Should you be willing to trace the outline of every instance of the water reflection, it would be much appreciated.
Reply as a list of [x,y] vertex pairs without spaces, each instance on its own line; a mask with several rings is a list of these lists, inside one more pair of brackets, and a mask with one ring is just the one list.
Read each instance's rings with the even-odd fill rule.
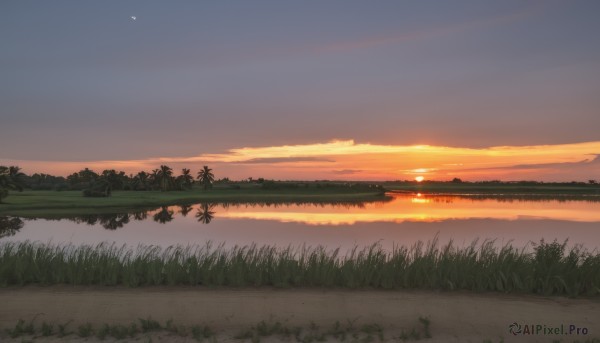
[[184,217],[186,217],[188,213],[190,213],[193,209],[194,208],[190,205],[182,205],[178,206],[180,207],[179,213]]
[[237,208],[233,211],[217,212],[218,216],[226,218],[264,220],[301,223],[311,225],[354,225],[358,223],[387,222],[401,223],[407,221],[430,222],[438,222],[450,220],[481,219],[515,220],[524,219],[545,219],[584,222],[600,222],[600,197],[573,200],[562,197],[553,200],[547,197],[505,196],[442,195],[420,194],[399,194],[391,193],[391,201],[377,204],[368,203],[359,208],[351,208],[343,210],[330,208],[287,207],[279,209],[273,209],[256,207],[244,208]]
[[[193,211],[196,211],[195,217],[199,223],[206,224],[210,224],[216,215],[220,215],[224,218],[230,218],[229,211],[245,211],[249,209],[273,209],[285,211],[291,208],[318,209],[330,209],[336,211],[341,211],[353,209],[365,209],[367,206],[365,202],[325,202],[288,201],[284,202],[262,202],[246,203],[232,202],[210,203],[202,203],[193,205],[187,204],[172,206],[164,206],[124,213],[96,214],[73,216],[53,216],[49,218],[36,218],[31,220],[41,219],[48,220],[65,220],[72,221],[78,224],[99,225],[108,230],[115,230],[121,228],[133,221],[144,221],[150,216],[155,223],[166,224],[174,220],[177,214],[184,218]],[[371,204],[383,204],[390,201],[391,197],[386,199],[369,202]]]
[[25,240],[94,244],[105,241],[134,246],[141,243],[164,246],[206,242],[225,243],[229,246],[257,243],[283,246],[304,244],[348,248],[380,242],[389,250],[396,244],[409,245],[438,236],[441,243],[453,242],[468,244],[475,239],[495,239],[499,246],[512,241],[519,247],[527,245],[530,240],[536,242],[543,238],[549,241],[569,239],[571,243],[585,243],[588,248],[600,248],[600,202],[562,199],[535,199],[515,197],[483,197],[416,194],[393,194],[383,201],[356,203],[214,203],[188,204],[140,209],[130,213],[99,214],[67,218],[35,219],[23,219],[25,225],[6,225],[18,222],[9,218],[1,220],[0,242]]
[[133,212],[132,215],[133,219],[137,221],[139,221],[146,220],[148,216],[148,212],[146,211],[139,211],[137,212]]
[[153,216],[153,220],[162,224],[164,224],[173,220],[174,211],[169,209],[167,206],[163,206],[160,211],[156,212]]
[[[193,211],[196,222],[210,225],[215,219],[258,220],[319,226],[355,225],[359,223],[392,222],[438,222],[452,220],[483,219],[510,220],[537,219],[558,220],[576,222],[600,222],[600,198],[574,199],[570,197],[560,197],[554,198],[539,196],[444,195],[390,193],[388,198],[371,202],[302,202],[214,203],[186,204],[174,206],[165,206],[125,213],[84,215],[82,216],[50,218],[51,221],[65,219],[80,224],[99,225],[108,230],[116,230],[122,228],[133,221],[145,221],[150,217],[155,222],[162,224],[170,223],[177,217],[185,218]],[[24,225],[18,218],[0,217],[1,238],[13,235]]]
[[214,217],[215,213],[216,212],[211,210],[216,206],[213,204],[203,204],[198,208],[198,212],[196,213],[196,217],[198,221],[204,224],[208,224],[211,222]]
[[24,222],[20,218],[3,216],[5,217],[0,217],[0,238],[13,236],[24,226]]
[[77,223],[83,223],[89,225],[94,225],[98,224],[106,229],[111,230],[115,230],[121,228],[130,222],[130,214],[124,213],[119,214],[107,214],[89,215],[79,216],[71,218],[66,218],[66,219],[74,221]]

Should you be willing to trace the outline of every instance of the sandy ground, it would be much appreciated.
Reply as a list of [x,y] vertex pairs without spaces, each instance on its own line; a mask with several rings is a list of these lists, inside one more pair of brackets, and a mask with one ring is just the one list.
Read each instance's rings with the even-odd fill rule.
[[[178,325],[206,324],[219,332],[218,341],[237,341],[230,338],[236,332],[251,327],[261,321],[279,321],[288,326],[308,326],[311,321],[322,327],[329,327],[337,321],[344,323],[351,321],[357,325],[375,323],[383,327],[387,342],[401,331],[420,326],[418,317],[428,317],[431,322],[431,338],[420,342],[482,342],[488,340],[510,342],[550,342],[560,339],[563,343],[600,337],[600,299],[575,299],[447,292],[298,289],[234,289],[178,288],[93,288],[60,286],[55,287],[0,288],[0,327],[3,331],[0,341],[10,341],[3,329],[14,327],[18,319],[28,321],[35,318],[35,322],[64,323],[73,319],[72,327],[89,322],[95,325],[108,324],[127,324],[148,317],[164,323],[171,318]],[[512,323],[554,326],[565,325],[565,331],[572,325],[587,329],[587,335],[511,335],[508,326]],[[141,336],[132,341],[171,341],[192,342],[192,338],[179,338],[162,333],[151,336]],[[36,338],[34,342],[67,341],[95,341],[73,336],[49,339]],[[280,338],[271,337],[260,342],[278,342]]]

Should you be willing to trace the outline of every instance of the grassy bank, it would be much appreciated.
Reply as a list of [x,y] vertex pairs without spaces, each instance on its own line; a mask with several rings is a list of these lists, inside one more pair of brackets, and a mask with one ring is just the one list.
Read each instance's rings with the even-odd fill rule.
[[381,183],[387,190],[450,194],[483,194],[514,195],[518,194],[523,195],[536,195],[558,196],[562,195],[581,196],[600,196],[600,184],[572,183],[552,183],[530,182],[446,182],[428,181],[420,182],[408,181],[406,182],[389,182]]
[[81,191],[34,191],[12,192],[0,206],[0,215],[27,216],[38,216],[62,214],[69,215],[120,212],[137,209],[171,205],[192,204],[202,202],[226,202],[230,203],[255,202],[351,202],[372,201],[386,199],[381,190],[362,186],[360,187],[340,187],[273,189],[250,188],[179,191],[166,192],[154,191],[114,191],[112,196],[103,198],[83,197]]
[[47,285],[61,284],[84,285],[125,285],[133,287],[156,285],[191,285],[240,287],[257,286],[292,287],[328,287],[394,289],[420,289],[485,291],[570,296],[600,296],[600,256],[599,252],[589,253],[576,249],[565,251],[565,244],[540,242],[531,253],[509,246],[497,248],[490,242],[458,249],[451,245],[443,246],[418,244],[410,248],[400,247],[391,252],[386,252],[376,245],[360,251],[356,250],[345,256],[340,256],[338,250],[329,251],[322,247],[297,249],[266,246],[238,247],[228,250],[206,246],[160,248],[153,246],[141,246],[136,249],[106,245],[90,246],[56,245],[25,242],[19,243],[0,243],[0,286],[36,284]]

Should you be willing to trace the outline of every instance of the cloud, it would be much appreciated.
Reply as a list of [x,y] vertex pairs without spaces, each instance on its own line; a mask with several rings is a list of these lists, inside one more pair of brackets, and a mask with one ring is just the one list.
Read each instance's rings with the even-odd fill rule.
[[572,162],[547,163],[531,164],[523,164],[504,166],[493,167],[479,168],[474,168],[469,170],[474,171],[497,170],[511,170],[534,169],[563,168],[571,168],[592,165],[600,165],[600,154],[590,154],[596,157],[592,159],[585,159],[580,161]]
[[541,4],[535,4],[530,6],[524,7],[516,11],[491,17],[486,17],[466,22],[425,30],[369,37],[362,39],[331,43],[311,48],[312,52],[340,52],[358,49],[362,49],[384,45],[390,45],[440,36],[459,33],[470,30],[481,29],[488,27],[507,23],[526,18],[538,12],[540,8]]
[[348,175],[355,174],[363,172],[363,170],[355,169],[345,169],[341,170],[335,170],[334,169],[333,174],[338,175]]
[[247,160],[233,161],[228,163],[252,164],[265,164],[284,163],[307,162],[336,162],[331,159],[312,157],[274,157],[272,158],[256,158]]
[[28,173],[38,172],[68,174],[86,167],[96,170],[113,168],[132,173],[142,170],[151,170],[164,163],[177,170],[184,167],[195,170],[203,165],[209,165],[215,168],[220,176],[234,179],[252,176],[279,179],[303,179],[389,180],[412,179],[416,173],[421,174],[426,173],[428,179],[444,180],[459,177],[465,180],[485,180],[489,179],[559,181],[584,180],[596,178],[600,175],[600,141],[564,144],[529,146],[501,146],[481,148],[470,148],[423,145],[386,145],[367,143],[358,143],[353,140],[334,140],[329,142],[261,147],[246,147],[231,149],[225,153],[213,154],[209,153],[188,157],[161,157],[137,160],[72,162],[0,160],[0,165],[19,165]]

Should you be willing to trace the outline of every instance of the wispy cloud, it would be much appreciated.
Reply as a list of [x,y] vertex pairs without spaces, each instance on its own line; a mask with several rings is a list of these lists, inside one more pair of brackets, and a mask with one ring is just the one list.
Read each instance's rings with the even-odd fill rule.
[[335,170],[334,169],[333,174],[338,175],[347,175],[358,174],[362,172],[363,172],[363,170],[357,169],[344,169],[342,170]]
[[533,3],[515,11],[490,17],[485,17],[470,21],[452,24],[446,26],[414,31],[395,33],[339,42],[334,42],[312,47],[308,49],[314,52],[339,52],[352,50],[369,48],[379,46],[400,44],[406,42],[460,33],[471,30],[483,29],[524,19],[540,12],[542,3]]
[[335,162],[334,160],[330,159],[314,157],[274,157],[270,158],[255,158],[247,160],[233,161],[229,163],[252,164],[270,164],[285,163],[308,162]]

